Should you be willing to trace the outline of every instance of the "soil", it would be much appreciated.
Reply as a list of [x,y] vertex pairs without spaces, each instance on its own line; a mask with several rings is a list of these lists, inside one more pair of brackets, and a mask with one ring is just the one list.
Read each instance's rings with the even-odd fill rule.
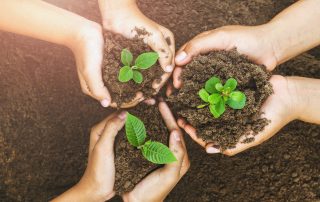
[[[129,144],[125,136],[125,131],[123,128],[118,135],[115,144],[115,152],[116,156],[115,160],[116,172],[116,178],[115,189],[117,194],[121,194],[132,190],[136,184],[142,180],[145,176],[155,169],[159,167],[159,165],[151,163],[144,158],[140,150],[135,148]],[[147,134],[147,140],[151,140],[160,142],[164,144],[168,144],[168,137],[169,133],[162,119],[159,111],[157,106],[148,106],[144,104],[139,104],[137,107],[129,111],[132,114],[136,116],[141,119],[144,123],[146,128]]]
[[[63,192],[79,181],[85,169],[89,142],[89,129],[108,115],[112,111],[102,108],[98,103],[81,92],[74,59],[72,53],[66,48],[41,41],[6,33],[0,31],[0,173],[0,201],[7,202],[39,202],[46,201]],[[319,161],[320,151],[320,126],[296,121],[285,127],[265,143],[233,157],[228,157],[221,155],[208,155],[186,135],[185,138],[191,163],[191,169],[172,191],[165,201],[172,202],[209,202],[213,201],[226,202],[232,201],[247,202],[293,201],[300,202],[320,200],[320,165]],[[256,25],[266,22],[280,11],[295,1],[291,0],[196,0],[139,1],[140,8],[147,16],[173,31],[176,37],[176,47],[180,46],[198,33],[228,24]],[[320,79],[320,48],[318,47],[278,67],[275,74],[302,76]],[[47,1],[77,13],[94,21],[100,22],[97,0],[80,1],[76,0],[49,0]]]
[[[272,87],[269,81],[271,74],[266,71],[264,66],[254,64],[245,57],[238,54],[236,50],[230,51],[216,51],[206,55],[202,55],[197,57],[186,66],[180,79],[183,81],[183,87],[175,94],[171,96],[168,100],[171,107],[180,117],[184,118],[197,129],[198,136],[207,142],[213,142],[218,145],[223,150],[234,147],[238,143],[241,136],[248,136],[242,141],[249,142],[254,140],[252,136],[263,130],[265,126],[270,122],[266,119],[261,117],[260,108],[266,99],[272,92]],[[241,91],[246,95],[247,99],[245,107],[241,110],[236,110],[226,107],[225,113],[219,118],[214,118],[207,107],[200,109],[196,108],[203,103],[198,94],[199,90],[203,88],[206,81],[212,77],[213,75],[221,79],[224,84],[228,78],[234,78],[238,81],[237,90]]]
[[153,66],[147,70],[142,70],[141,72],[143,75],[144,81],[140,84],[136,84],[132,79],[128,82],[124,83],[119,82],[118,79],[119,69],[124,66],[121,62],[121,52],[123,49],[127,49],[134,55],[134,61],[136,57],[143,53],[152,51],[138,36],[150,34],[143,30],[137,30],[137,35],[134,39],[130,40],[125,38],[118,34],[115,34],[108,32],[105,33],[105,47],[104,51],[103,74],[104,83],[108,88],[111,93],[113,103],[114,102],[119,106],[124,103],[130,102],[131,100],[135,98],[136,93],[139,91],[143,92],[145,98],[149,98],[156,92],[152,87],[152,82],[160,78],[163,72],[158,62]]

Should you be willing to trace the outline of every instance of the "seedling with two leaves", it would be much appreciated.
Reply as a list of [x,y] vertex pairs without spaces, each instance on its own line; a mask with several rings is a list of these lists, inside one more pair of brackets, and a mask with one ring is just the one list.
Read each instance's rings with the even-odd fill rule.
[[246,97],[244,93],[236,90],[237,85],[237,81],[233,78],[229,78],[223,86],[221,80],[217,77],[213,76],[205,83],[205,87],[199,91],[199,95],[201,99],[206,103],[201,105],[196,108],[203,108],[208,106],[212,115],[216,118],[218,118],[225,112],[226,108],[225,106],[227,105],[233,109],[243,109],[246,103]]
[[133,79],[133,81],[139,84],[142,83],[143,79],[143,74],[139,71],[148,69],[154,65],[157,61],[159,57],[158,53],[153,52],[149,52],[143,53],[136,58],[134,65],[131,66],[131,65],[133,61],[133,57],[132,53],[128,50],[127,49],[123,49],[121,53],[121,60],[124,66],[120,69],[118,77],[119,82],[127,82]]
[[176,157],[173,154],[169,148],[165,145],[159,142],[153,141],[150,140],[146,141],[147,136],[145,126],[143,122],[138,118],[128,113],[126,122],[125,124],[126,136],[130,144],[135,147],[141,150],[142,153],[145,158],[151,162],[157,164],[164,164],[171,163],[177,161]]

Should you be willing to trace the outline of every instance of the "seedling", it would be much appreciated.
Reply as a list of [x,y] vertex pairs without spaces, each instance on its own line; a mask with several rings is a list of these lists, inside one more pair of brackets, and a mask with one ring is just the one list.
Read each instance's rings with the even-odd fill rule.
[[169,148],[165,145],[159,142],[153,141],[150,140],[146,141],[147,136],[145,126],[143,122],[138,118],[128,113],[126,122],[125,124],[126,136],[130,144],[135,147],[141,150],[142,153],[145,158],[151,162],[157,164],[165,164],[177,161],[177,160]]
[[200,98],[206,103],[201,105],[197,106],[197,108],[203,108],[209,106],[210,112],[215,118],[219,118],[225,111],[225,106],[226,104],[233,109],[243,109],[246,103],[246,97],[244,93],[240,91],[236,91],[237,81],[233,78],[229,78],[223,86],[219,78],[214,76],[209,79],[205,84],[205,88],[201,89],[199,93]]
[[154,65],[157,61],[159,57],[158,53],[153,52],[149,52],[143,53],[137,57],[133,66],[131,66],[133,60],[133,56],[131,52],[127,49],[123,49],[121,53],[121,60],[124,66],[120,69],[118,77],[119,82],[127,82],[133,79],[136,83],[140,84],[143,80],[143,76],[141,72],[139,71],[148,69]]

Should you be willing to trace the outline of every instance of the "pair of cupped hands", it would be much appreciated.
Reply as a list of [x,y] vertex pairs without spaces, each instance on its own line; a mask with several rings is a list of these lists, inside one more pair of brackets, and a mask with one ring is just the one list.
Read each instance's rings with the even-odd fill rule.
[[[161,82],[155,82],[151,85],[157,93],[172,75],[174,84],[167,84],[167,96],[173,92],[174,88],[179,89],[183,85],[180,78],[184,65],[188,64],[194,57],[200,54],[204,54],[214,50],[229,50],[236,48],[239,53],[246,55],[256,63],[265,65],[270,72],[279,64],[284,61],[278,61],[275,51],[276,41],[268,33],[269,29],[269,25],[251,26],[227,26],[201,33],[185,44],[176,53],[175,48],[175,40],[172,32],[143,15],[135,3],[123,7],[119,10],[115,8],[106,15],[102,13],[104,29],[116,33],[120,34],[127,38],[132,38],[136,36],[135,28],[144,29],[151,34],[141,36],[141,39],[150,46],[153,50],[159,54],[159,62],[165,73],[161,77]],[[262,116],[271,121],[269,125],[261,132],[255,136],[255,140],[250,143],[240,143],[241,139],[235,148],[221,151],[216,143],[212,142],[205,142],[201,139],[197,137],[196,130],[184,120],[178,119],[177,124],[188,133],[193,140],[206,149],[207,153],[223,153],[227,155],[234,155],[249,148],[260,144],[271,137],[287,123],[297,118],[300,112],[298,108],[299,104],[298,96],[291,78],[287,78],[277,75],[273,75],[270,81],[272,83],[274,92],[266,101],[262,107]],[[97,24],[90,29],[84,30],[79,45],[83,47],[78,49],[84,51],[74,51],[75,53],[81,87],[83,92],[88,95],[99,101],[103,107],[118,107],[112,101],[109,91],[103,82],[101,69],[103,56],[103,51],[104,41],[101,27]],[[132,107],[144,100],[143,94],[139,91],[134,100],[119,107],[124,108]],[[99,6],[103,11],[103,5]],[[167,44],[168,38],[171,43]]]

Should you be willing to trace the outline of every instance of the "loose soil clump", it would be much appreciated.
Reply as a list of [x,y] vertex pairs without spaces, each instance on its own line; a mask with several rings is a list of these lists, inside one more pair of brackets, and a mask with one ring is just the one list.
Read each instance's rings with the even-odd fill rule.
[[[124,127],[117,136],[115,144],[115,161],[116,173],[115,188],[116,192],[120,195],[133,189],[135,185],[139,183],[143,178],[151,172],[161,166],[151,163],[144,158],[140,150],[130,145],[126,137]],[[129,112],[143,121],[145,125],[147,133],[149,139],[160,142],[167,145],[168,141],[168,137],[169,133],[165,124],[162,119],[161,115],[157,107],[158,106],[148,106],[144,104],[139,104],[137,107],[129,111]]]
[[159,80],[163,72],[158,62],[152,67],[150,69],[141,71],[143,75],[144,80],[141,84],[137,84],[132,80],[126,83],[122,83],[118,80],[118,76],[120,68],[124,66],[121,62],[121,52],[123,49],[127,49],[133,54],[134,59],[139,55],[145,52],[152,52],[148,45],[143,42],[138,36],[149,34],[144,30],[136,29],[138,35],[133,39],[127,39],[120,35],[107,32],[104,34],[105,38],[104,58],[103,63],[103,70],[102,70],[104,82],[108,89],[111,93],[112,101],[116,103],[118,107],[119,106],[124,103],[130,102],[135,96],[138,91],[143,92],[145,99],[151,96],[156,92],[152,87],[152,81]]
[[[247,137],[240,141],[247,142],[253,141],[251,130],[254,135],[263,130],[269,121],[261,116],[260,108],[268,96],[272,94],[272,86],[268,81],[272,75],[266,71],[264,66],[254,64],[244,56],[238,54],[236,50],[230,51],[217,51],[209,54],[196,57],[192,62],[187,65],[182,74],[183,86],[178,93],[170,97],[169,100],[174,110],[180,116],[184,118],[197,129],[197,135],[207,142],[213,142],[219,145],[222,150],[234,147],[243,134]],[[196,108],[203,103],[198,94],[199,90],[204,87],[206,81],[213,76],[219,77],[223,83],[230,78],[235,78],[238,82],[237,90],[243,91],[247,98],[246,106],[241,110],[236,110],[226,107],[226,112],[218,119],[214,118],[207,107],[200,109]]]

